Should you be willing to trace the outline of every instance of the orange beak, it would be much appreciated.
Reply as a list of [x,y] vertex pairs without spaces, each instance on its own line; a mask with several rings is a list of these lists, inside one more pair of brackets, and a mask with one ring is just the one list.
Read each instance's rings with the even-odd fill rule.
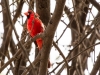
[[27,12],[24,13],[26,16],[30,14]]

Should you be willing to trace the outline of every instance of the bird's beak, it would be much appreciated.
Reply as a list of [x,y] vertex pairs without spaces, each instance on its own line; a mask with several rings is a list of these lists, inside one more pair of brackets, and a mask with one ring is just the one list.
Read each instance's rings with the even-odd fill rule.
[[27,12],[24,13],[26,16],[30,14]]

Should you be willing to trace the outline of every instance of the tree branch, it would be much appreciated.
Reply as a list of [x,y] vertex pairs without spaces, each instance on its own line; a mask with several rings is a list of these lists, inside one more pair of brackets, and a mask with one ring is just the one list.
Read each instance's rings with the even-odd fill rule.
[[[53,44],[55,47],[55,49],[56,47],[58,51],[64,60],[66,65],[65,65],[67,68],[67,75],[71,75],[69,73],[69,66],[67,61],[65,57],[58,46],[57,46],[55,42],[53,40]],[[58,75],[58,74],[57,73],[57,75]]]
[[65,4],[65,0],[57,0],[56,3],[56,7],[53,15],[44,33],[45,35],[45,39],[44,37],[45,40],[43,42],[44,46],[43,44],[41,56],[42,61],[40,63],[39,75],[46,75],[47,73],[47,67],[48,59],[51,47],[54,35],[59,22],[62,15],[63,9]]
[[94,8],[95,6],[100,13],[100,7],[99,3],[96,2],[96,0],[88,0],[92,5],[93,3]]
[[5,0],[5,4],[8,12],[8,16],[9,18],[10,24],[14,30],[16,37],[20,45],[20,46],[25,54],[33,69],[34,69],[34,67],[31,63],[31,62],[28,57],[28,55],[25,48],[19,40],[19,37],[16,30],[14,26],[14,24],[11,18],[10,13],[9,6],[7,0]]
[[90,75],[96,75],[96,74],[100,67],[100,52],[97,59],[91,72]]
[[[15,55],[14,53],[14,56],[6,63],[0,68],[0,73],[13,61],[17,58],[18,58],[18,57],[22,51],[20,47],[19,51],[18,49]],[[30,42],[32,42],[41,37],[42,38],[43,38],[42,35],[44,34],[38,34],[33,38],[32,38],[26,42],[26,43],[22,46],[27,47]]]

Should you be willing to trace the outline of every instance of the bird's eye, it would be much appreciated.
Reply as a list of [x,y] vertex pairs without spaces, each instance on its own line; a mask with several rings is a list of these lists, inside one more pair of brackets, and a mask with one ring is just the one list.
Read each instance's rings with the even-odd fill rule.
[[28,15],[32,14],[30,13],[32,12],[28,12]]
[[29,20],[31,12],[28,12],[27,17]]

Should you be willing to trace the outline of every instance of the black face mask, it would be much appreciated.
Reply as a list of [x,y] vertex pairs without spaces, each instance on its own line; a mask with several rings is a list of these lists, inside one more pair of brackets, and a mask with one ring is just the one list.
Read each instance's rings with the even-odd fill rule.
[[29,19],[31,14],[31,12],[27,12],[30,14],[27,15],[27,19]]

